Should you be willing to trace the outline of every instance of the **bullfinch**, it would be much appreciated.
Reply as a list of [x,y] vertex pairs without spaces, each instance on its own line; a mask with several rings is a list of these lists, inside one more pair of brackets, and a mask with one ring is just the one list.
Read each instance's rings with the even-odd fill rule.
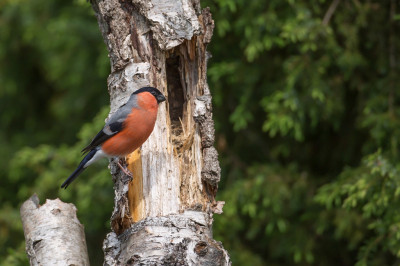
[[[62,185],[61,188],[67,188],[87,167],[96,161],[104,157],[123,157],[131,153],[141,146],[147,140],[154,128],[158,111],[158,105],[162,102],[166,100],[165,96],[157,89],[152,87],[144,87],[132,93],[127,103],[119,108],[110,118],[104,127],[95,137],[87,147],[81,151],[86,155],[75,170]],[[118,163],[122,170],[127,171]]]

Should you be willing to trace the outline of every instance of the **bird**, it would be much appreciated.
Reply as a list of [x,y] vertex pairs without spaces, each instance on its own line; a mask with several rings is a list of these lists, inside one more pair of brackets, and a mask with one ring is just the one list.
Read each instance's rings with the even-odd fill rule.
[[[159,104],[166,100],[165,96],[157,89],[153,87],[143,87],[132,93],[127,103],[122,106],[113,114],[105,125],[95,137],[88,146],[81,151],[85,156],[76,169],[66,180],[61,186],[61,188],[67,188],[87,167],[103,157],[109,158],[118,157],[123,157],[131,153],[141,146],[147,139],[153,131],[157,117]],[[122,167],[118,161],[119,167],[128,175],[127,170]]]

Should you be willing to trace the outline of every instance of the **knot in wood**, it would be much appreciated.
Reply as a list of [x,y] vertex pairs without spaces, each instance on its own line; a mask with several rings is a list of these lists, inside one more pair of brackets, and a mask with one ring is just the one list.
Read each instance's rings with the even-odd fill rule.
[[136,254],[137,255],[133,255],[126,263],[127,266],[131,266],[135,264],[135,262],[137,262],[140,258],[140,256]]
[[195,245],[195,246],[194,250],[198,256],[205,256],[207,254],[208,250],[208,246],[206,242],[202,241],[201,241],[199,242]]
[[52,210],[51,209],[51,213],[56,216],[60,214],[61,212],[61,210],[57,208]]

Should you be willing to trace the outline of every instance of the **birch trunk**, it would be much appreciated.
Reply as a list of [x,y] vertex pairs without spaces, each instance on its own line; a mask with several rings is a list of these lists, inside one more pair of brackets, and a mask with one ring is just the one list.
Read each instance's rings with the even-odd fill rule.
[[111,108],[110,115],[127,101],[132,92],[144,86],[154,86],[165,94],[168,101],[160,105],[158,116],[154,131],[141,148],[126,158],[126,163],[133,174],[133,178],[128,177],[119,169],[114,161],[110,161],[115,191],[115,205],[111,220],[112,233],[108,234],[103,246],[106,266],[129,265],[230,265],[229,256],[220,243],[212,239],[212,213],[222,213],[223,202],[216,202],[215,197],[220,177],[220,170],[217,153],[214,147],[214,124],[212,118],[211,97],[206,78],[207,60],[212,56],[205,50],[210,41],[214,26],[209,9],[201,10],[199,0],[92,0],[92,5],[95,11],[101,32],[108,49],[111,63],[111,73],[108,79],[108,88],[111,100]]
[[35,193],[32,197],[23,203],[20,209],[21,216],[26,243],[26,252],[31,266],[48,266],[52,265],[83,266],[89,266],[89,261],[83,225],[81,225],[76,216],[77,210],[73,204],[63,203],[59,199],[53,200],[47,200],[45,204],[40,207],[38,198]]

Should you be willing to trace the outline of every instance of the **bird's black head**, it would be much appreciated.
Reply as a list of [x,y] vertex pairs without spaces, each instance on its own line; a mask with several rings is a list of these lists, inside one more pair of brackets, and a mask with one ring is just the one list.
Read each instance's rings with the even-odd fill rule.
[[133,93],[131,94],[138,94],[144,92],[148,92],[152,94],[156,99],[158,103],[160,103],[166,100],[165,96],[157,89],[153,87],[144,87],[137,90]]

